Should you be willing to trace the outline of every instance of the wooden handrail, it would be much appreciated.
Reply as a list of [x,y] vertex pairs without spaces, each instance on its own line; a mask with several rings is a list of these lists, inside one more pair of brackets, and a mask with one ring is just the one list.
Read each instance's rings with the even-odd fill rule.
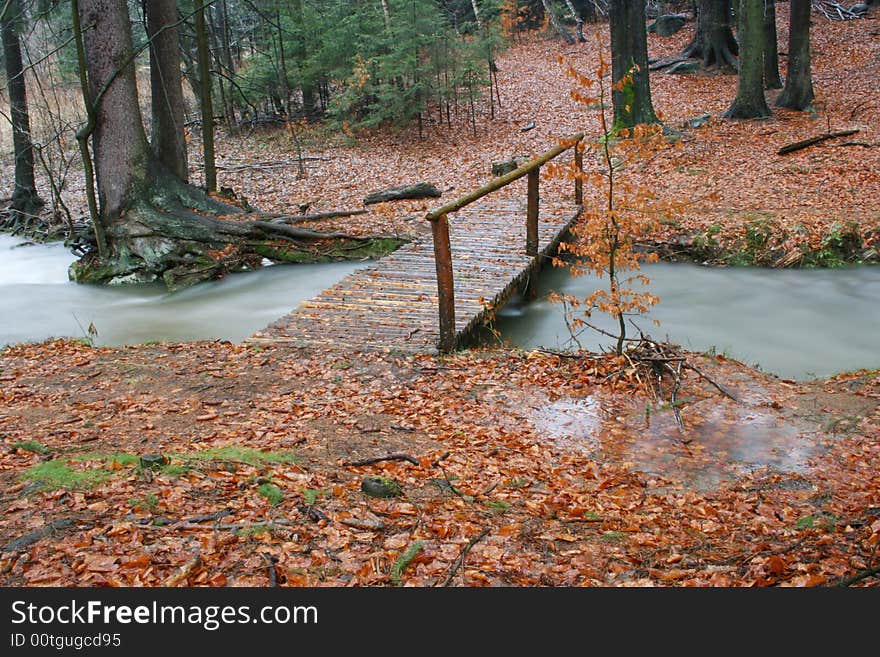
[[495,178],[490,182],[474,191],[464,195],[455,200],[427,213],[426,220],[435,221],[441,217],[456,211],[528,174],[529,172],[541,167],[549,161],[578,144],[584,137],[585,133],[581,132],[566,139],[557,146],[505,175]]
[[529,256],[538,257],[539,174],[542,166],[565,151],[575,148],[575,163],[578,173],[575,178],[575,203],[582,206],[582,154],[580,145],[585,133],[578,133],[546,152],[514,170],[467,194],[428,213],[425,218],[431,222],[438,290],[439,322],[440,338],[438,348],[440,352],[445,353],[453,350],[455,346],[455,324],[454,287],[451,248],[448,224],[448,214],[456,211],[524,176],[528,175],[528,198],[526,252]]

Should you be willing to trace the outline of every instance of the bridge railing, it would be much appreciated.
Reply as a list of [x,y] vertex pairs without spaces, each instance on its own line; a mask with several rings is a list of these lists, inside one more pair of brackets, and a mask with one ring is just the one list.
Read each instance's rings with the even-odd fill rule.
[[[536,157],[527,163],[473,191],[428,213],[425,217],[431,224],[437,275],[440,337],[438,348],[440,352],[451,352],[455,345],[455,326],[454,285],[448,215],[506,186],[524,176],[528,176],[527,187],[528,191],[526,225],[526,254],[535,258],[538,254],[539,187],[541,166],[565,152],[573,148],[576,171],[580,174],[583,168],[581,142],[585,133],[579,133],[570,137],[555,147]],[[575,205],[583,205],[582,175],[575,175],[574,195]]]

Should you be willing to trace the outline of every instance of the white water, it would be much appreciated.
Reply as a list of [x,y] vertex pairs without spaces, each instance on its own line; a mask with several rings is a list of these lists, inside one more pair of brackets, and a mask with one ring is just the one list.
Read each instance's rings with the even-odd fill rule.
[[[880,267],[872,266],[830,270],[801,269],[713,268],[687,264],[658,263],[641,268],[651,280],[648,289],[661,299],[648,316],[636,319],[637,326],[656,339],[666,338],[694,351],[713,350],[780,376],[801,379],[828,376],[842,371],[880,367]],[[526,305],[516,298],[500,311],[495,327],[506,341],[525,348],[573,348],[565,322],[561,305],[548,303],[546,296],[551,289],[585,298],[603,281],[585,277],[571,278],[564,269],[542,271],[538,299]],[[578,336],[583,348],[594,350],[610,347],[612,340],[588,329]],[[615,333],[617,327],[609,318],[595,314],[590,322]],[[659,319],[659,328],[649,320]],[[637,334],[630,324],[631,334]]]
[[74,257],[62,244],[20,246],[21,240],[0,234],[0,345],[40,341],[52,337],[85,337],[90,323],[97,329],[96,344],[117,345],[157,341],[182,341],[208,339],[242,340],[297,307],[300,302],[314,296],[365,264],[350,262],[266,267],[257,271],[230,275],[219,281],[203,283],[170,295],[162,285],[145,285],[112,287],[79,285],[68,281],[67,270]]

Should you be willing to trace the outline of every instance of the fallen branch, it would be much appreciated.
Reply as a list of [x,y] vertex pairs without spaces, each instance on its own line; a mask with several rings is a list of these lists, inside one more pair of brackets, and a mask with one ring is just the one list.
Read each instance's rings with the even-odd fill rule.
[[458,557],[453,562],[450,567],[450,572],[447,578],[442,585],[444,588],[450,586],[458,570],[462,568],[468,553],[475,545],[489,534],[491,528],[484,528],[479,534],[471,539],[462,550]]
[[180,567],[170,576],[163,582],[161,586],[166,587],[177,587],[186,582],[186,581],[191,574],[201,563],[200,553],[196,553],[196,555]]
[[10,542],[2,549],[2,552],[16,552],[25,548],[58,530],[72,526],[74,523],[74,518],[63,518],[52,521],[43,527]]
[[345,461],[343,464],[347,466],[361,466],[370,465],[378,462],[404,460],[409,462],[415,465],[419,465],[419,461],[413,457],[407,454],[399,452],[395,452],[387,455],[359,460],[357,461]]
[[840,137],[849,136],[858,133],[859,129],[848,130],[829,133],[826,133],[787,145],[781,148],[777,152],[778,155],[783,155],[798,151],[827,140]]
[[862,580],[878,574],[880,574],[880,565],[861,571],[849,577],[841,579],[836,586],[843,587],[847,587]]

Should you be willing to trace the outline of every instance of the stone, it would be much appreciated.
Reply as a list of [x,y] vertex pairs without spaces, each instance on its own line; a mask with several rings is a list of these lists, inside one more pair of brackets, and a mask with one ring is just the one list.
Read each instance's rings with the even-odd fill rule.
[[440,197],[442,193],[435,185],[425,182],[421,182],[414,185],[403,185],[372,193],[363,200],[364,204],[372,204],[396,200],[434,198]]
[[161,454],[145,454],[139,457],[139,464],[142,469],[158,469],[168,464],[169,460],[168,458]]
[[849,8],[849,11],[859,16],[864,16],[868,12],[869,8],[868,4],[864,3],[856,3]]
[[402,491],[398,483],[393,479],[388,477],[373,475],[368,475],[363,478],[361,485],[361,491],[369,496],[379,498],[385,498],[398,497],[402,495]]
[[493,162],[491,171],[493,177],[499,177],[511,172],[520,166],[520,162],[516,157],[509,160],[498,162]]
[[649,33],[655,33],[659,36],[670,36],[676,33],[682,29],[687,21],[685,16],[678,14],[668,14],[660,16],[652,23],[647,28]]

